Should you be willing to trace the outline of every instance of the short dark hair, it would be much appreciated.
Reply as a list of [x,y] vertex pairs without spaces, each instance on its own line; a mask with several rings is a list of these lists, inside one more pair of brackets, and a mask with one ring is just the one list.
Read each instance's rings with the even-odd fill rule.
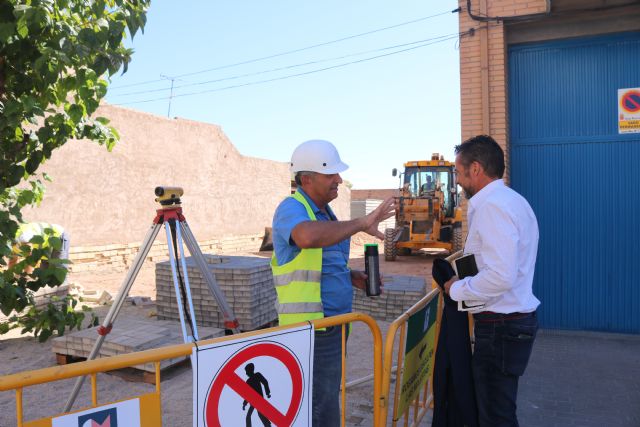
[[301,177],[303,176],[307,176],[315,174],[315,172],[305,171],[298,171],[300,172],[296,172],[294,179],[296,183],[298,186],[302,186]]
[[503,178],[505,168],[504,157],[504,152],[498,143],[490,135],[478,135],[468,139],[459,145],[455,146],[455,153],[459,158],[461,163],[467,168],[472,162],[476,161],[481,164],[487,176],[494,178]]

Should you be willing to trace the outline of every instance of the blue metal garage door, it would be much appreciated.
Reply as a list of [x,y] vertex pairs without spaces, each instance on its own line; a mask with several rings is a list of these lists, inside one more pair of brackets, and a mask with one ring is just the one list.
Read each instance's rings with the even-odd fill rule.
[[618,89],[640,87],[640,32],[511,46],[509,50],[510,169],[512,186],[529,200],[538,218],[540,229],[540,241],[533,292],[541,299],[540,316],[541,326],[549,328],[594,330],[633,333],[640,333],[640,133],[618,135]]

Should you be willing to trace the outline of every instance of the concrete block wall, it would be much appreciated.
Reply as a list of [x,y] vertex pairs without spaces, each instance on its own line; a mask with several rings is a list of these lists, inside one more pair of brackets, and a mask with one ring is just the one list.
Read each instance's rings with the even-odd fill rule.
[[384,291],[380,296],[374,297],[367,297],[365,291],[354,288],[353,292],[352,307],[354,312],[360,312],[368,314],[377,320],[388,321],[393,321],[420,300],[426,293],[427,289],[424,277],[398,275],[387,275],[384,287]]
[[154,188],[159,185],[181,186],[184,190],[183,211],[195,236],[200,240],[259,233],[269,226],[277,204],[289,193],[290,179],[287,163],[249,157],[239,153],[218,125],[179,119],[170,119],[119,107],[102,105],[96,115],[107,117],[122,137],[111,153],[94,143],[85,141],[71,141],[55,152],[42,169],[52,177],[40,207],[24,212],[28,221],[44,221],[60,224],[69,232],[72,246],[96,246],[137,242],[155,217],[159,205],[155,201]]
[[[231,253],[259,248],[264,229],[271,226],[273,214],[280,201],[290,194],[290,173],[287,159],[276,161],[254,158],[240,154],[218,125],[176,118],[171,119],[120,107],[102,105],[95,116],[108,117],[122,138],[110,154],[104,147],[89,141],[70,141],[54,153],[40,170],[52,177],[53,182],[49,183],[42,203],[37,207],[23,211],[25,220],[61,224],[70,235],[72,271],[85,271],[93,268],[122,270],[130,265],[159,206],[155,201],[154,188],[159,185],[182,186],[185,192],[182,198],[184,215],[204,252]],[[342,184],[338,199],[330,204],[340,219],[350,219],[350,190]],[[157,242],[151,253],[152,258],[166,256],[166,247]]]
[[351,189],[351,199],[361,201],[369,199],[378,199],[383,200],[389,197],[395,196],[399,196],[399,190],[396,188],[392,189]]

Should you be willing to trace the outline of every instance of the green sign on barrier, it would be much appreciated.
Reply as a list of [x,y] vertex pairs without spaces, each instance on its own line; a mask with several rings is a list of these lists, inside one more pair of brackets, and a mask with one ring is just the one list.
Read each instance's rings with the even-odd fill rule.
[[400,396],[397,413],[393,415],[396,421],[406,410],[410,404],[417,396],[431,374],[433,368],[435,335],[438,303],[438,299],[434,298],[424,307],[409,318]]

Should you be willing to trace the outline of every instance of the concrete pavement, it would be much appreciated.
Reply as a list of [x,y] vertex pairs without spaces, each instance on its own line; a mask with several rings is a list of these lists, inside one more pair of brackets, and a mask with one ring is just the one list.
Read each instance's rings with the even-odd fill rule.
[[[521,427],[640,427],[640,336],[573,331],[540,330],[535,343],[531,359],[525,375],[521,379],[518,400],[518,415]],[[347,426],[372,426],[372,382],[347,390]],[[348,381],[362,377],[366,366],[371,366],[369,359],[364,360],[362,354],[370,354],[372,350],[368,331],[366,327],[356,324],[349,344],[347,362]],[[429,411],[419,426],[431,426],[431,412]],[[379,322],[384,336],[389,323]]]

